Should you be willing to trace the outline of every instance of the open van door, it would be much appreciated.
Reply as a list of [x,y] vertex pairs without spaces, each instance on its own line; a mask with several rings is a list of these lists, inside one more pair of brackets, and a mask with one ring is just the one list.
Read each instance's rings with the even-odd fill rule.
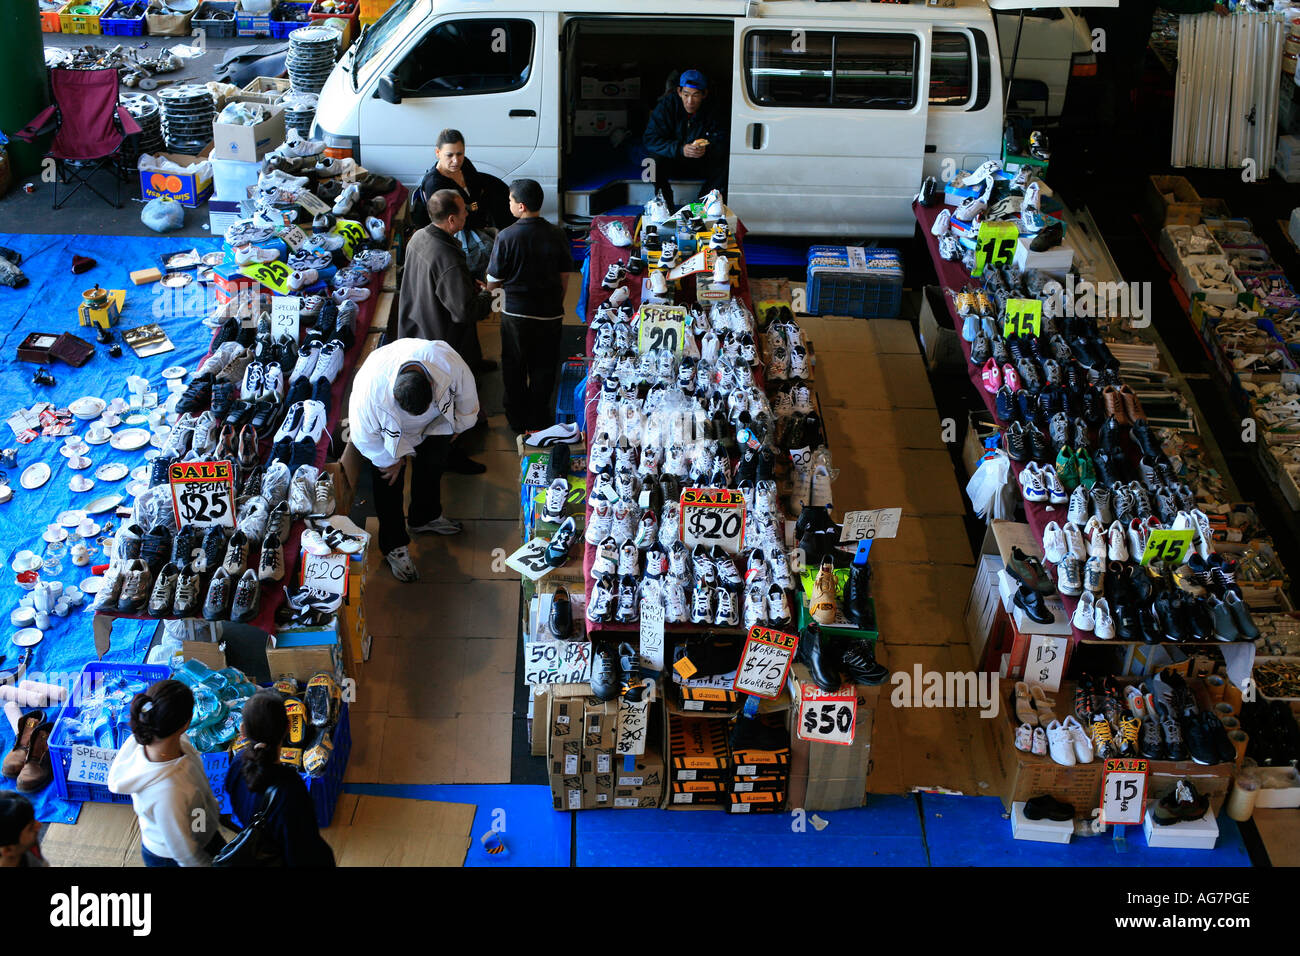
[[[494,9],[450,14],[429,22],[375,82],[361,111],[360,134],[366,164],[408,183],[417,183],[435,160],[433,142],[442,128],[460,129],[467,138],[467,155],[479,170],[507,181],[525,175],[553,184],[555,175],[554,135],[542,136],[540,117],[557,95],[558,69],[554,45],[556,13],[502,11]],[[549,160],[536,169],[539,143],[553,147],[542,151]]]
[[910,235],[916,226],[909,203],[921,180],[926,141],[931,36],[928,23],[862,19],[828,19],[752,16],[737,22],[734,54],[738,87],[733,93],[728,200],[755,232],[782,234]]

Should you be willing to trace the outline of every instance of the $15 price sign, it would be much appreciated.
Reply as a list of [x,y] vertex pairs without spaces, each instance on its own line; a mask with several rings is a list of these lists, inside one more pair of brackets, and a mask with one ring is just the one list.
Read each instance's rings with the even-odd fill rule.
[[1011,261],[1015,251],[1016,243],[1019,233],[1018,226],[1012,222],[981,222],[977,235],[976,248],[976,265],[970,274],[976,277],[980,276],[988,265],[1003,266]]
[[178,527],[186,524],[202,527],[218,525],[235,528],[234,481],[231,462],[221,460],[215,461],[174,463],[169,467],[169,480]]
[[784,687],[799,641],[798,636],[759,626],[750,627],[733,685],[734,691],[771,699],[777,697]]
[[1147,544],[1139,561],[1144,567],[1154,561],[1162,562],[1171,566],[1182,564],[1193,541],[1194,531],[1190,529],[1177,530],[1167,529],[1151,530]]
[[1025,666],[1025,679],[1030,682],[1039,684],[1047,691],[1058,691],[1062,677],[1069,645],[1069,638],[1035,634],[1031,636]]
[[813,684],[803,683],[801,689],[799,720],[797,734],[800,739],[848,746],[854,742],[857,699],[856,694],[832,694],[823,692]]
[[708,548],[718,546],[731,555],[739,554],[744,545],[745,502],[743,493],[738,490],[710,488],[687,488],[682,491],[680,502],[681,538],[689,550],[700,544]]
[[1124,758],[1115,758],[1104,761],[1101,817],[1104,824],[1124,825],[1142,823],[1145,812],[1149,764],[1146,759]]
[[638,346],[640,353],[656,349],[665,349],[675,354],[680,354],[684,347],[684,334],[687,312],[685,306],[644,304],[638,308]]

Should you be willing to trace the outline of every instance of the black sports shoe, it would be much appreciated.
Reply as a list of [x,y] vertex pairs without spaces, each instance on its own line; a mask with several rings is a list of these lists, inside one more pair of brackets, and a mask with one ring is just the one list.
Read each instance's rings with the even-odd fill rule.
[[876,661],[874,654],[874,642],[866,640],[848,640],[840,656],[845,678],[851,682],[868,686],[876,686],[888,679],[890,672],[888,668]]
[[142,537],[140,557],[149,567],[151,575],[156,575],[160,569],[168,562],[172,548],[172,533],[168,527],[161,525],[156,525]]
[[178,568],[182,569],[186,567],[192,559],[194,551],[201,547],[203,529],[187,525],[180,529],[173,537],[170,559]]
[[1183,721],[1187,749],[1192,759],[1198,764],[1209,765],[1217,762],[1217,752],[1209,732],[1203,721],[1196,716]]
[[212,386],[211,407],[214,415],[220,420],[225,419],[236,399],[237,387],[233,382],[218,382]]
[[1058,822],[1062,822],[1073,819],[1075,811],[1072,805],[1057,800],[1049,795],[1044,794],[1027,800],[1023,811],[1026,818],[1032,820],[1039,820],[1046,819]]
[[212,397],[213,383],[213,376],[209,374],[204,374],[193,379],[188,386],[177,403],[176,407],[178,414],[187,412],[196,413],[208,404]]
[[595,651],[590,682],[594,696],[603,701],[615,700],[620,694],[620,677],[617,654],[609,644],[600,644]]
[[220,567],[224,559],[227,546],[228,531],[224,526],[216,525],[211,525],[203,535],[202,546],[202,570],[210,574]]
[[173,457],[159,455],[153,462],[151,466],[149,484],[150,487],[168,483],[169,479],[169,467],[177,460]]

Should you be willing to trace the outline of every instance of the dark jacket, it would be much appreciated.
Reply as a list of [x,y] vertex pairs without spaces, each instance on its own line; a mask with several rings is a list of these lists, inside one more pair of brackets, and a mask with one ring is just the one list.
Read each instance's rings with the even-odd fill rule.
[[727,149],[729,144],[726,121],[713,107],[711,99],[707,98],[694,116],[687,113],[675,88],[662,97],[652,111],[643,138],[644,147],[652,155],[666,159],[682,159],[684,146],[700,138],[709,139],[709,153],[715,155]]
[[[320,834],[313,801],[299,774],[287,766],[277,765],[272,772],[272,781],[278,788],[276,804],[267,818],[268,830],[280,848],[286,867],[331,867],[335,865],[333,851]],[[235,757],[226,778],[226,788],[231,800],[232,813],[244,827],[249,824],[262,804],[264,793],[251,791],[243,777],[241,757]]]
[[465,189],[439,171],[436,164],[425,173],[420,186],[421,198],[413,202],[411,212],[413,225],[418,229],[430,224],[426,204],[429,197],[440,189],[452,189],[462,195],[468,214],[467,227],[475,231],[488,227],[503,228],[515,221],[509,213],[508,189],[502,181],[493,176],[479,172],[467,158],[462,167]]
[[399,300],[396,337],[446,341],[464,357],[463,345],[473,332],[473,324],[491,311],[491,296],[487,293],[479,293],[467,267],[464,253],[458,240],[431,224],[416,232],[408,243]]

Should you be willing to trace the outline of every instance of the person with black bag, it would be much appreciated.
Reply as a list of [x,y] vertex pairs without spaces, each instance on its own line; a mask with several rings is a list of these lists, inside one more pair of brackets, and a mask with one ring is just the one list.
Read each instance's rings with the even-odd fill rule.
[[313,802],[297,770],[280,762],[280,749],[287,736],[289,723],[284,701],[277,692],[267,689],[254,694],[244,706],[241,733],[248,741],[232,762],[226,781],[226,790],[230,797],[232,813],[245,827],[212,863],[219,867],[331,867],[335,865],[333,851],[320,834]]

